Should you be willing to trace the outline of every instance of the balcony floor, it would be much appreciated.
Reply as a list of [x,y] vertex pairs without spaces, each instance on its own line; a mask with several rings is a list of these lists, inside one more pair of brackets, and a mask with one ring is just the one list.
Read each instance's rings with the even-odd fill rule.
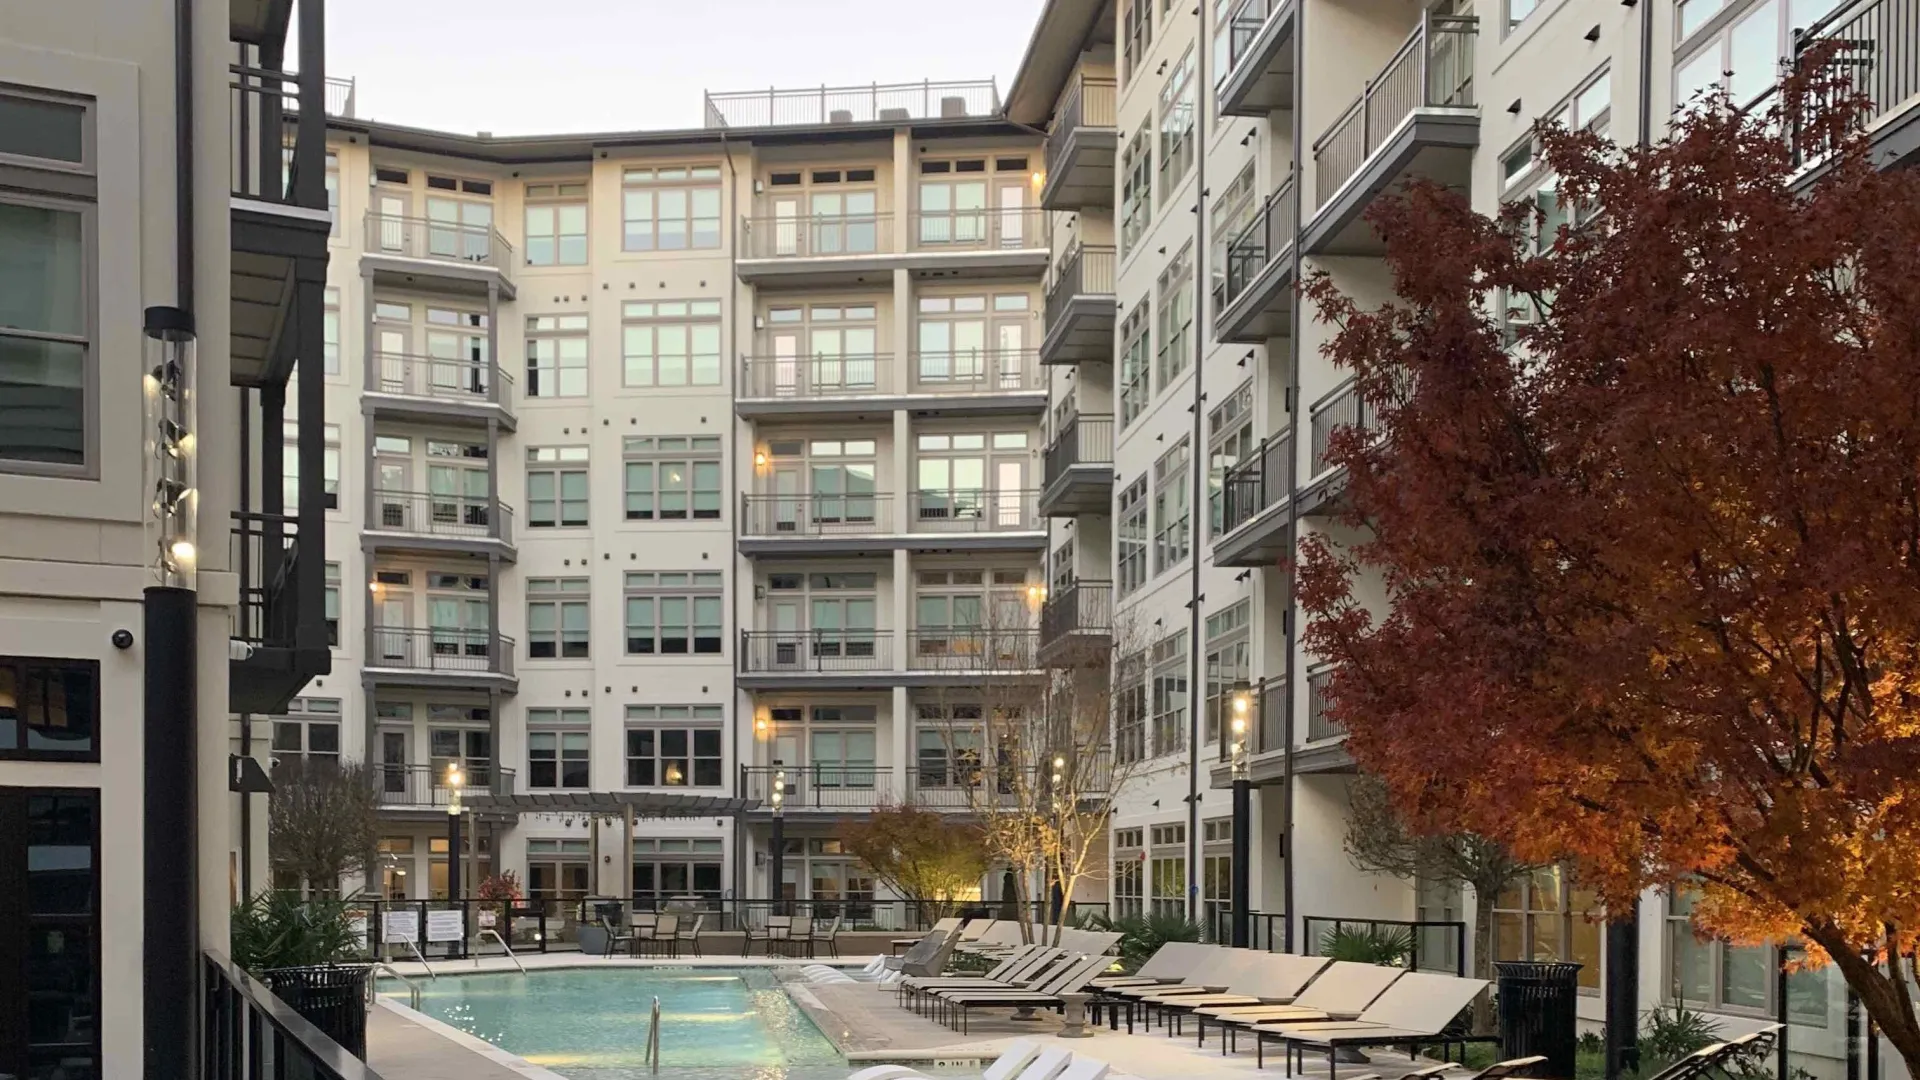
[[483,297],[487,295],[490,286],[496,287],[501,301],[517,300],[517,289],[512,278],[489,264],[451,259],[419,258],[374,250],[361,254],[362,271],[372,274],[377,287],[423,290]]
[[1115,164],[1119,140],[1114,128],[1083,126],[1067,135],[1059,167],[1047,175],[1041,195],[1041,205],[1048,210],[1071,211],[1094,207],[1111,207],[1114,196]]
[[1213,542],[1214,564],[1225,567],[1266,567],[1291,556],[1287,534],[1288,500],[1283,496],[1250,519]]
[[1047,331],[1041,344],[1039,357],[1042,364],[1071,364],[1090,361],[1111,361],[1117,314],[1115,295],[1111,293],[1086,293],[1072,296],[1067,308]]
[[499,539],[479,536],[443,536],[366,528],[361,535],[361,548],[367,554],[409,554],[429,557],[455,555],[482,558],[497,556],[505,563],[517,563],[517,546]]
[[1294,250],[1291,244],[1268,261],[1259,274],[1216,315],[1216,334],[1218,341],[1248,344],[1262,344],[1273,338],[1290,336],[1293,328],[1293,306],[1295,299]]
[[498,424],[504,432],[517,431],[517,416],[503,403],[494,403],[478,397],[431,397],[370,391],[361,393],[362,412],[374,418],[409,423],[484,427],[490,421]]
[[1319,192],[1320,203],[1301,232],[1301,250],[1308,255],[1383,255],[1385,246],[1363,215],[1376,198],[1411,176],[1421,176],[1464,191],[1470,182],[1472,153],[1480,141],[1480,116],[1477,108],[1440,107],[1415,109],[1335,192]]
[[919,532],[908,534],[854,534],[827,536],[771,536],[741,535],[737,542],[737,551],[746,556],[839,556],[899,550],[929,553],[948,551],[957,552],[1023,551],[1044,549],[1046,542],[1045,529],[984,533],[953,533]]
[[1274,111],[1293,108],[1298,41],[1296,0],[1282,0],[1276,10],[1269,15],[1247,48],[1247,52],[1220,87],[1218,109],[1224,115],[1264,118]]
[[1099,515],[1111,512],[1114,471],[1111,463],[1073,465],[1063,475],[1055,478],[1042,492],[1038,504],[1040,512],[1047,517],[1071,517],[1090,514]]
[[902,268],[919,277],[959,278],[1020,277],[1039,278],[1051,260],[1048,247],[1022,247],[873,253],[869,254],[742,258],[735,261],[735,272],[741,281],[754,284],[811,288],[871,283],[878,277]]
[[474,670],[437,670],[391,667],[369,664],[362,667],[362,686],[371,689],[471,690],[484,691],[497,689],[504,694],[517,696],[518,678],[512,674]]
[[895,411],[907,411],[926,416],[1043,415],[1048,398],[1045,390],[1027,391],[984,391],[977,393],[959,393],[884,395],[860,397],[764,397],[735,399],[735,414],[743,418],[798,418],[817,416],[885,418]]

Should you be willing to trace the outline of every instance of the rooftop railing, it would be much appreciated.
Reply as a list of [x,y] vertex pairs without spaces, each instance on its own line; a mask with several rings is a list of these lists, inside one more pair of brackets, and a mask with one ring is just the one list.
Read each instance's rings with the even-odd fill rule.
[[855,86],[715,92],[705,92],[703,126],[709,129],[885,123],[935,119],[991,118],[1000,114],[1001,104],[994,81],[924,82]]

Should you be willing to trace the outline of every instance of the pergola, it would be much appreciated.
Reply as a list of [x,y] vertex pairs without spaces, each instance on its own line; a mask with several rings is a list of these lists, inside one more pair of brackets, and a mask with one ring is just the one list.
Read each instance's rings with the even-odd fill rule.
[[[577,814],[589,817],[620,817],[624,822],[623,881],[632,882],[634,825],[637,818],[737,817],[759,807],[759,800],[713,795],[697,795],[660,792],[582,792],[471,793],[463,800],[470,809],[489,816],[510,818],[531,813]],[[593,858],[597,873],[598,859],[598,828],[589,832],[595,847]]]

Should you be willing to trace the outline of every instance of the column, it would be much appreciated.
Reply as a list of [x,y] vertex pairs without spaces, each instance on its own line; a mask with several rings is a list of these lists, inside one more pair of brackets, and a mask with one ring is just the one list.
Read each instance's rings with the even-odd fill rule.
[[906,269],[895,269],[893,273],[893,309],[894,313],[891,342],[893,390],[898,393],[913,392],[917,375],[918,363],[914,353],[916,340],[916,318],[915,301],[910,274]]
[[893,716],[890,753],[894,762],[894,801],[904,803],[914,794],[911,778],[914,765],[917,719],[913,712],[908,689],[902,686],[892,687],[891,708]]
[[892,198],[893,240],[890,251],[903,252],[911,249],[910,239],[917,226],[912,215],[917,206],[914,196],[915,186],[913,144],[911,128],[900,128],[895,130],[893,148],[893,189]]

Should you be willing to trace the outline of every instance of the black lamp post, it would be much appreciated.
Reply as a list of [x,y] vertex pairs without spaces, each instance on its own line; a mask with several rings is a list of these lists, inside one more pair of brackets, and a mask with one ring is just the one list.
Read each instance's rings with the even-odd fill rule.
[[1251,785],[1248,762],[1250,726],[1253,708],[1252,687],[1245,680],[1234,683],[1231,692],[1230,743],[1232,788],[1232,839],[1230,876],[1231,943],[1234,948],[1247,948],[1250,944],[1250,887]]
[[448,768],[446,783],[450,793],[448,808],[448,899],[456,904],[465,899],[462,885],[463,823],[462,791],[464,779],[459,763],[454,761]]
[[773,914],[785,913],[784,884],[784,803],[785,771],[779,769],[774,775],[770,801],[772,810],[770,866],[771,885],[770,892],[774,901]]

